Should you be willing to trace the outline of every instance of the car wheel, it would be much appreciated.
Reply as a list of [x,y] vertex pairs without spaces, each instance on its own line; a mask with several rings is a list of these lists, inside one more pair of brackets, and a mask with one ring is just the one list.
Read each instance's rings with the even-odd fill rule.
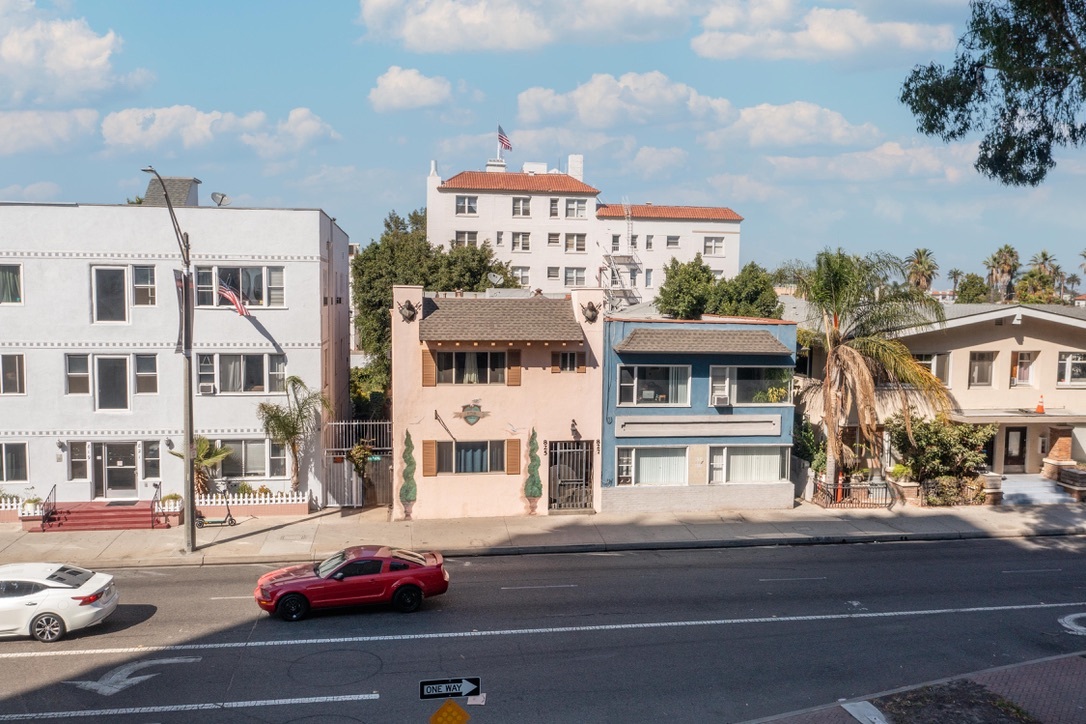
[[398,589],[393,598],[393,604],[396,609],[403,613],[408,613],[416,611],[420,608],[423,598],[422,591],[417,587],[408,585]]
[[292,622],[300,620],[305,617],[309,609],[309,604],[306,598],[299,594],[289,594],[281,598],[277,606],[277,610],[278,614],[282,620]]
[[64,636],[66,629],[63,619],[58,615],[49,613],[45,613],[35,617],[31,623],[30,631],[35,640],[45,643],[52,643],[58,641]]

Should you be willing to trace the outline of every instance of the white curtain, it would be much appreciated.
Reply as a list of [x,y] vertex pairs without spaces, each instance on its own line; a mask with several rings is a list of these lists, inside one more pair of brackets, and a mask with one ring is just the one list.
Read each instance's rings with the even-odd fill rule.
[[465,354],[466,358],[464,377],[464,384],[477,384],[479,381],[478,373],[477,354],[470,352]]
[[220,358],[220,368],[219,372],[221,391],[232,392],[242,391],[242,370],[241,357],[237,355],[222,355]]
[[733,447],[728,449],[728,482],[762,482],[779,481],[781,477],[781,449],[774,447]]
[[686,481],[686,448],[642,448],[635,450],[635,482],[639,485],[684,485]]
[[688,376],[688,368],[684,367],[674,367],[670,369],[669,382],[668,399],[672,404],[688,402],[687,392],[689,383]]

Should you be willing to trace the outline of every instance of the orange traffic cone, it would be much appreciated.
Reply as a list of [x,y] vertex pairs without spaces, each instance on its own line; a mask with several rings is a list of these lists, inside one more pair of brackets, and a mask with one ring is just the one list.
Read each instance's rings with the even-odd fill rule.
[[1043,395],[1041,395],[1038,403],[1035,409],[1035,413],[1040,414],[1044,414],[1045,412],[1044,404],[1043,399]]

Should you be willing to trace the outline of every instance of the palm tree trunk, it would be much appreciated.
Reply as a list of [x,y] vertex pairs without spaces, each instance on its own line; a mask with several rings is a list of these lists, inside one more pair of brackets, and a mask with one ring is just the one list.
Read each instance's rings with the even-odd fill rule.
[[300,485],[299,462],[299,453],[297,444],[292,443],[289,447],[290,447],[292,461],[291,468],[291,488],[292,492],[298,492]]

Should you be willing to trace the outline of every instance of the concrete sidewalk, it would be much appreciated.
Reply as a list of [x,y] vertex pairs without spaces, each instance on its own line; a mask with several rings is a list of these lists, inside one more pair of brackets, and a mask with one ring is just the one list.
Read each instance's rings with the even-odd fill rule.
[[237,527],[210,527],[197,531],[198,552],[184,554],[184,528],[121,531],[23,532],[17,524],[0,524],[0,562],[57,561],[97,568],[245,563],[280,563],[319,560],[346,546],[362,543],[379,543],[414,549],[435,549],[452,556],[692,548],[1023,537],[1086,534],[1086,504],[944,508],[898,507],[894,509],[827,510],[807,502],[788,510],[687,513],[568,515],[448,520],[388,521],[387,510],[330,509],[300,517],[247,517],[239,510]]

